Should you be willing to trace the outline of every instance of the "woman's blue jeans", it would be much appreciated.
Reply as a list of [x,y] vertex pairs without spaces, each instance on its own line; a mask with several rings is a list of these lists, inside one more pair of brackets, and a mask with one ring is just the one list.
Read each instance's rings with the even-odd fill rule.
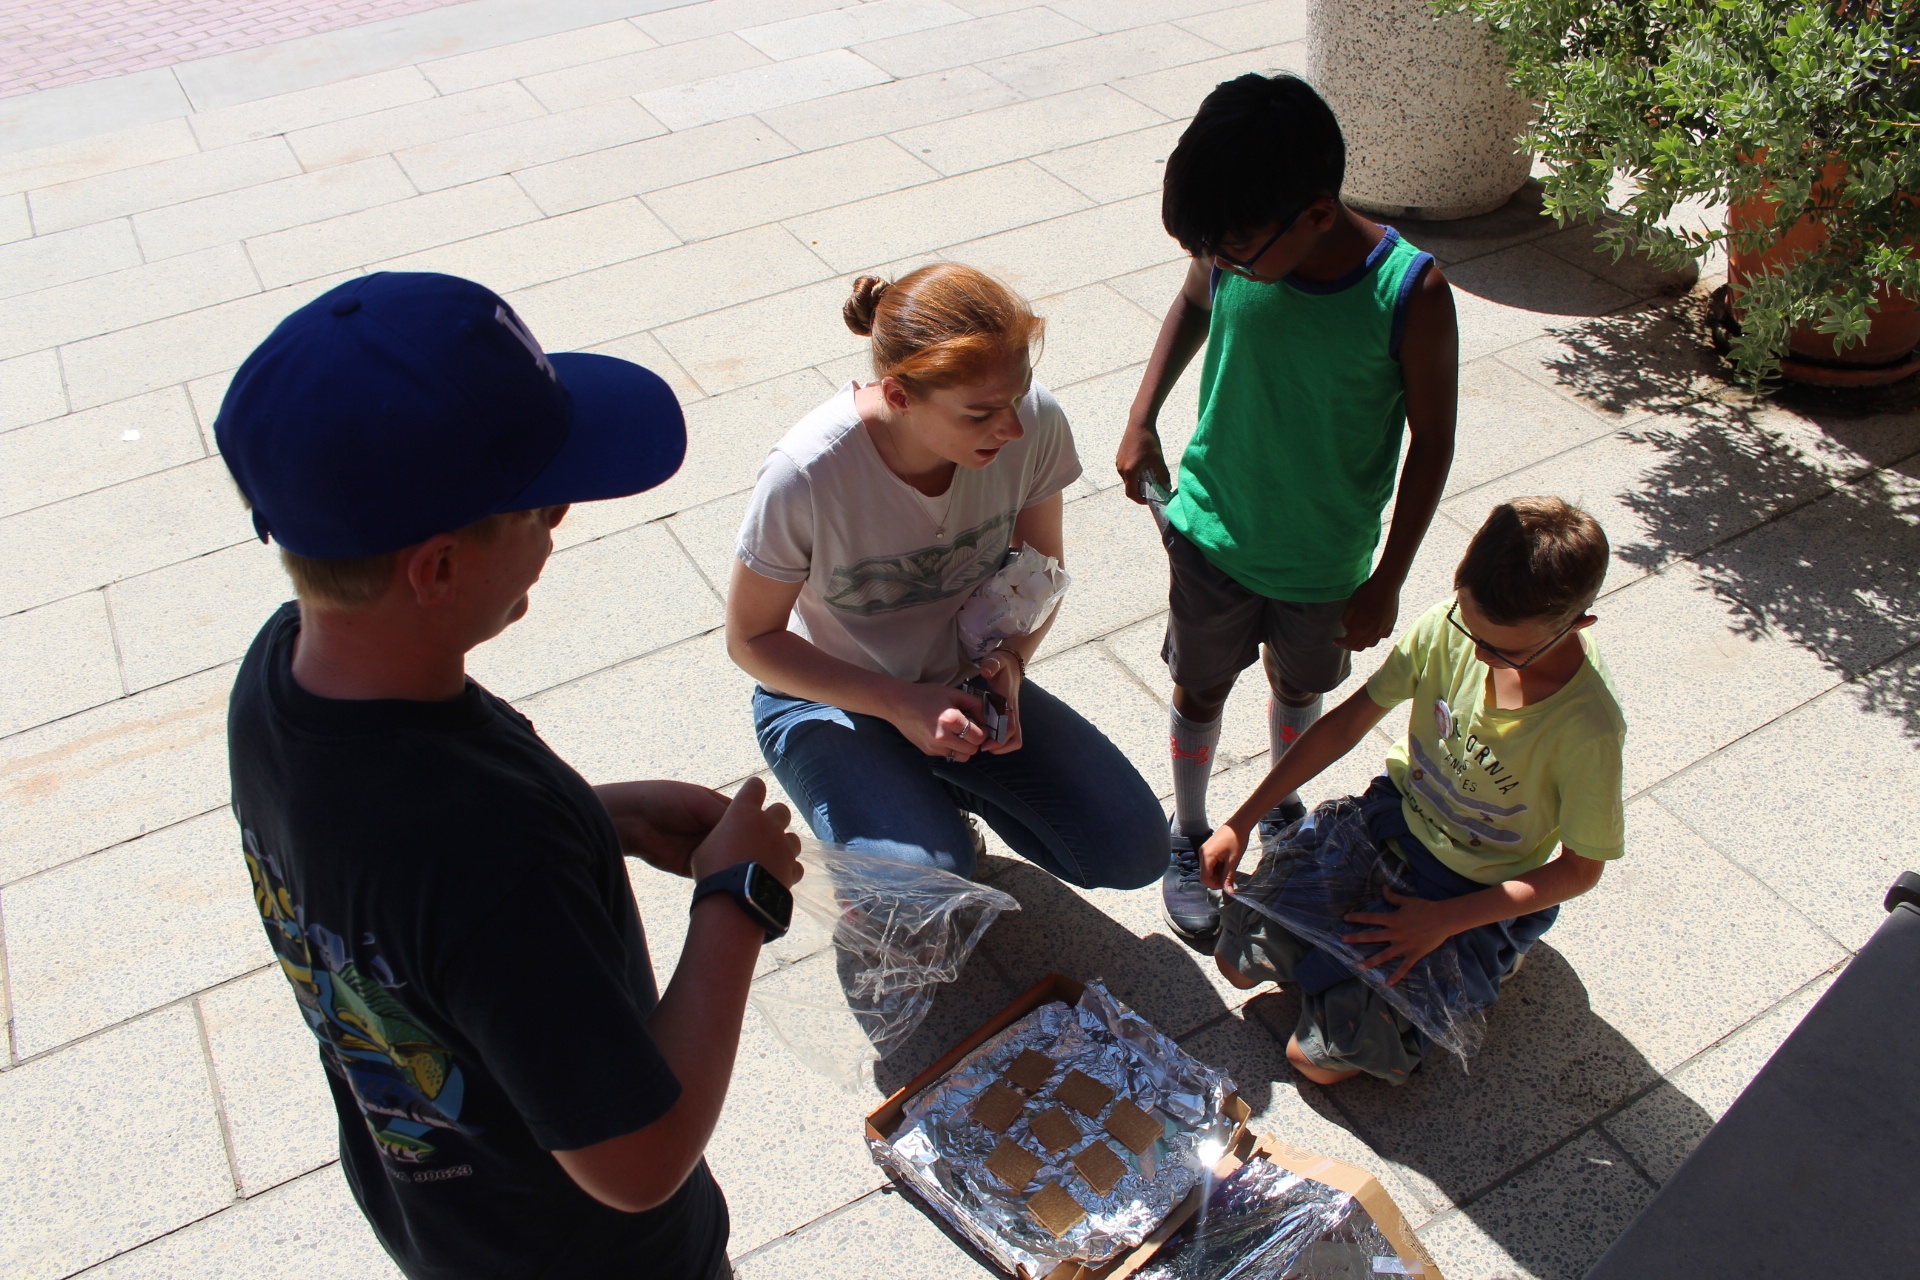
[[757,738],[770,767],[819,839],[939,868],[971,879],[975,871],[975,846],[961,809],[977,814],[1018,854],[1063,880],[1081,887],[1139,888],[1159,878],[1168,862],[1168,823],[1152,790],[1118,748],[1087,720],[1030,680],[1020,692],[1023,747],[1001,756],[982,752],[962,763],[926,756],[886,720],[756,688],[754,703]]

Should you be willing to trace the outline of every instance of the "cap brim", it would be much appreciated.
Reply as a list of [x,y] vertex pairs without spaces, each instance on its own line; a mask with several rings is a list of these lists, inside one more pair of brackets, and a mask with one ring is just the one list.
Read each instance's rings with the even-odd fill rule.
[[658,375],[637,364],[609,356],[587,353],[548,353],[554,371],[573,399],[573,420],[567,441],[550,463],[500,510],[518,510],[631,496],[665,482],[680,468],[687,447],[684,417],[674,393]]

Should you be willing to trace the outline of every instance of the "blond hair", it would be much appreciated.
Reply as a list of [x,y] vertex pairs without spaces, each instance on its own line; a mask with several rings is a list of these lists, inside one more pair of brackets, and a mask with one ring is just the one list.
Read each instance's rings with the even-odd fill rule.
[[[388,587],[401,552],[397,551],[365,557],[342,559],[317,559],[299,555],[280,545],[279,556],[301,603],[312,607],[341,610],[365,609],[378,601]],[[514,512],[491,515],[455,531],[456,537],[471,538],[483,544],[491,543],[503,530],[507,521],[526,512]]]

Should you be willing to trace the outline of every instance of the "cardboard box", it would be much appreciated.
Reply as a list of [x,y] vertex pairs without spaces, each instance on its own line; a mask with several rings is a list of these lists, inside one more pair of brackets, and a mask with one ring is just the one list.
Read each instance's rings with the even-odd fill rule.
[[[1422,1266],[1426,1280],[1442,1279],[1394,1202],[1379,1182],[1364,1170],[1247,1130],[1250,1109],[1236,1093],[1227,1098],[1224,1110],[1237,1124],[1227,1152],[1215,1168],[1216,1179],[1228,1176],[1247,1161],[1261,1155],[1276,1165],[1351,1194],[1369,1214],[1406,1263]],[[1072,1006],[1081,999],[1082,983],[1051,973],[882,1103],[867,1117],[866,1130],[871,1141],[888,1142],[903,1122],[906,1104],[998,1033],[1041,1006],[1057,1000]],[[1069,1259],[1043,1277],[1027,1276],[1023,1269],[1018,1280],[1122,1280],[1144,1266],[1167,1240],[1199,1210],[1205,1186],[1195,1188],[1142,1244],[1094,1268]]]

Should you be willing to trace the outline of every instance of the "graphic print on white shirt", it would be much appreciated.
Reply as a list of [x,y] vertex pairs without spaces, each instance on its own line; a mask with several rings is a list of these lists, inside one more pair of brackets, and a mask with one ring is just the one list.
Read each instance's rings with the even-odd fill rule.
[[1011,543],[1014,513],[1005,511],[960,534],[948,544],[932,544],[904,554],[868,557],[850,564],[834,566],[823,598],[830,607],[866,617],[934,602],[971,589],[997,571]]

